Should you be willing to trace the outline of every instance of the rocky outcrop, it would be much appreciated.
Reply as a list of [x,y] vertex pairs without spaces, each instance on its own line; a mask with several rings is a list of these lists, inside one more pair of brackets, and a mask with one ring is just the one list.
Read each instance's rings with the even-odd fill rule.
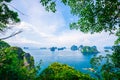
[[98,51],[96,46],[91,46],[93,47],[87,46],[82,46],[84,47],[80,48],[81,53],[85,54],[83,55],[88,54],[95,54],[100,52]]
[[78,50],[78,47],[76,45],[72,45],[71,48],[72,51],[74,51]]
[[7,43],[3,41],[0,41],[0,52],[2,50],[6,53],[13,54],[17,54],[19,60],[23,62],[24,66],[34,67],[34,59],[30,54],[25,52],[19,47],[12,47]]
[[58,47],[52,47],[51,46],[50,51],[54,52],[57,48]]
[[24,56],[24,65],[27,66],[34,67],[34,59],[29,53],[25,53]]
[[62,48],[58,48],[58,51],[66,49],[66,47],[60,47]]

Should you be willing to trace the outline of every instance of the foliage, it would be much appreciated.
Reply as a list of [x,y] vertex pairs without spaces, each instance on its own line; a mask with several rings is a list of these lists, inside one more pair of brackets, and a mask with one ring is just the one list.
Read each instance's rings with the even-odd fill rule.
[[117,33],[116,31],[116,36],[118,36],[118,38],[115,42],[115,44],[119,44],[120,42],[120,29],[118,29]]
[[[78,17],[78,21],[76,22],[72,22],[74,23],[70,24],[70,28],[72,29],[76,29],[86,33],[88,32],[92,33],[96,32],[107,31],[105,32],[109,31],[111,35],[112,34],[115,33],[116,35],[117,37],[118,35],[118,40],[116,42],[117,45],[120,41],[120,27],[119,29],[120,25],[120,1],[118,0],[61,0],[62,3],[70,7],[71,11],[72,14],[77,16]],[[56,8],[57,1],[51,0],[40,0],[40,3],[47,8],[48,12],[49,11],[55,12],[56,11],[55,6]],[[50,6],[53,4],[54,4],[54,6]]]
[[69,66],[65,64],[61,64],[56,62],[54,63],[49,66],[47,66],[49,67],[42,71],[42,72],[39,78],[41,80],[93,80],[90,76],[82,73]]
[[109,80],[120,80],[120,59],[119,61],[120,57],[120,46],[114,46],[113,49],[114,51],[112,55],[108,54],[105,56],[103,56],[95,57],[91,59],[91,63],[92,67],[97,71],[94,73],[96,77],[100,78],[98,79]]
[[[89,33],[88,32],[92,33],[105,31],[106,32],[110,32],[110,34],[114,34],[119,37],[118,38],[115,42],[115,44],[119,44],[120,42],[120,0],[61,0],[62,3],[70,7],[71,11],[72,14],[77,16],[78,17],[78,21],[71,24],[70,23],[70,28],[72,29],[76,29],[81,31],[85,33]],[[102,56],[96,57],[92,59],[91,60],[92,68],[93,66],[96,70],[95,75],[100,79],[101,79],[101,75],[104,80],[119,80],[120,78],[120,66],[119,68],[120,60],[119,62],[120,56],[120,48],[118,45],[115,49],[114,47],[114,51],[112,55],[107,55],[104,57]],[[48,7],[51,5],[52,1],[55,5],[51,7],[53,7],[53,10],[52,8],[48,8],[50,12],[50,9],[53,13],[54,12],[56,11],[55,7],[57,2],[58,1],[50,0],[40,0],[40,4],[41,2],[43,6]],[[86,47],[84,51],[87,51]],[[100,66],[101,64],[101,68]]]
[[56,6],[55,1],[47,0],[40,0],[40,2],[41,2],[43,6],[47,6],[44,8],[48,11],[56,12],[54,11],[56,11],[55,6]]
[[9,9],[8,4],[8,3],[12,1],[13,0],[0,0],[0,31],[4,31],[6,27],[7,29],[8,25],[8,24],[12,24],[20,21],[20,18],[19,20],[17,12],[15,12]]
[[9,44],[5,42],[0,40],[0,49],[10,47],[10,45]]
[[99,51],[98,51],[96,46],[91,47],[89,46],[84,46],[80,49],[81,53],[85,54],[84,55],[88,54],[99,53]]
[[[78,16],[78,21],[71,24],[70,23],[70,28],[73,29],[80,29],[80,31],[87,33],[87,32],[94,33],[94,32],[109,31],[110,33],[114,33],[115,30],[115,32],[118,37],[117,41],[115,42],[116,44],[120,43],[120,4],[119,0],[62,0],[60,1],[71,8],[71,13],[74,15]],[[5,80],[31,80],[35,79],[36,68],[27,69],[29,68],[25,66],[22,59],[24,54],[24,51],[22,55],[19,55],[19,49],[21,52],[20,48],[12,47],[9,46],[9,44],[2,42],[1,44],[5,46],[1,46],[0,44],[0,79]],[[108,55],[104,57],[102,56],[93,59],[91,64],[96,69],[100,69],[102,78],[107,80],[120,79],[120,65],[119,67],[120,61],[119,62],[120,57],[119,54],[120,49],[119,47],[115,47],[112,55]],[[53,64],[43,71],[43,72],[40,77],[40,78],[47,79],[45,78],[52,79],[83,79],[81,80],[92,79],[87,75],[85,75],[81,73],[66,65],[56,63],[54,64]],[[12,24],[20,21],[20,20],[17,13],[9,9],[7,2],[8,3],[12,1],[13,0],[0,0],[0,31],[4,31],[8,24]],[[40,1],[44,7],[45,6],[47,11],[51,11],[55,12],[57,10],[55,9],[56,3],[58,1],[50,0],[40,0]],[[101,65],[102,68],[99,68],[98,65]],[[103,63],[100,62],[102,62],[103,60]]]
[[[10,45],[3,41],[0,41],[1,44],[0,44],[2,48],[0,48],[0,79],[3,80],[35,80],[37,76],[38,72],[36,71],[40,70],[40,65],[34,66],[34,61],[33,57],[30,56],[30,60],[31,60],[29,64],[28,62],[29,66],[26,66],[24,62],[25,62],[24,59],[24,55],[26,54],[21,48],[17,47],[13,47],[9,46]],[[7,48],[6,46],[7,44]]]

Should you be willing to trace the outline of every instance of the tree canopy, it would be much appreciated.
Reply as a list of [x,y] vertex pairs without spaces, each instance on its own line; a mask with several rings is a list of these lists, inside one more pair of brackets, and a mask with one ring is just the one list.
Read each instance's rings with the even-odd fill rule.
[[[74,22],[71,23],[70,26],[71,29],[76,29],[81,31],[85,33],[89,33],[87,32],[93,33],[105,31],[105,32],[109,32],[110,34],[114,34],[119,37],[118,38],[115,42],[117,44],[119,44],[120,42],[120,0],[60,0],[61,2],[67,6],[69,6],[71,10],[71,14],[72,14],[78,17],[78,21]],[[120,61],[119,62],[120,56],[120,46],[116,46],[115,48],[114,46],[113,54],[111,55],[102,56],[96,57],[92,59],[91,58],[91,63],[92,67],[96,70],[95,72],[95,76],[102,80],[114,80],[112,79],[119,80],[120,78],[120,65],[119,67]],[[56,7],[58,0],[40,0],[40,2],[45,8],[48,11],[56,12]]]
[[[118,36],[118,40],[114,43],[119,43],[120,41],[120,10],[120,1],[118,0],[60,0],[61,2],[61,3],[65,4],[65,5],[70,7],[71,11],[72,14],[77,16],[78,17],[78,21],[74,22],[71,23],[70,26],[71,29],[76,29],[86,33],[90,32],[91,33],[99,32],[104,31],[109,32],[113,34],[114,33]],[[21,21],[20,20],[18,17],[18,14],[12,10],[10,10],[8,6],[9,4],[12,0],[0,0],[0,31],[4,31],[8,26],[6,25],[11,24]],[[50,11],[55,12],[56,10],[56,5],[58,1],[56,0],[40,0],[40,3],[44,6],[47,11]]]
[[[119,29],[120,25],[120,1],[118,0],[61,0],[61,3],[65,4],[65,5],[70,7],[71,11],[72,14],[75,15],[79,18],[77,22],[74,22],[70,24],[70,28],[72,29],[76,29],[86,33],[90,32],[91,33],[100,32],[104,31],[107,32],[107,30],[111,34],[115,33],[118,37],[118,41],[115,42],[118,43],[119,43],[120,39],[120,27]],[[45,5],[46,10],[49,11],[55,12],[56,10],[56,8],[57,0],[40,0],[40,2],[44,7]]]
[[[93,32],[99,32],[103,30],[107,31],[111,31],[117,28],[115,26],[118,24],[120,24],[120,10],[119,5],[120,7],[120,2],[117,0],[62,0],[60,1],[66,5],[68,5],[71,9],[71,13],[74,15],[78,16],[79,18],[78,22],[73,23],[71,26],[71,28],[79,29],[84,32],[88,32],[88,31],[92,33]],[[40,0],[40,2],[41,2],[44,7],[45,5],[46,10],[50,11],[50,10],[54,12],[56,11],[55,7],[56,5],[56,1],[52,0]]]
[[28,54],[29,53],[25,53],[21,48],[17,47],[13,47],[11,46],[7,43],[3,41],[0,41],[0,79],[3,80],[36,80],[39,69],[40,71],[40,66],[39,64],[35,66],[34,64],[34,60],[32,56],[31,55],[27,56]]
[[115,46],[113,47],[113,51],[114,51],[112,55],[108,54],[105,56],[101,56],[101,55],[97,57],[98,56],[93,57],[90,62],[92,67],[93,68],[94,68],[96,72],[94,74],[98,79],[103,80],[120,80],[120,59],[119,61],[120,57],[120,46]]
[[8,6],[8,3],[12,1],[13,0],[0,0],[0,31],[4,31],[8,26],[8,24],[11,24],[19,22],[20,20],[18,17],[18,13],[13,11],[14,10],[10,10]]
[[39,79],[42,80],[95,80],[89,76],[89,75],[81,73],[82,72],[78,71],[71,67],[65,64],[63,64],[55,62],[56,63],[54,63],[49,66],[47,66],[49,67],[42,71],[42,73],[40,75]]
[[[118,35],[118,41],[117,39],[116,43],[120,43],[120,0],[61,0],[62,3],[70,7],[71,11],[72,14],[78,17],[78,21],[77,22],[73,22],[70,26],[71,29],[76,29],[86,33],[90,32],[91,33],[100,32],[104,31],[109,32],[114,34],[115,33],[117,37]],[[31,66],[35,63],[31,63],[29,68],[25,67],[23,62],[24,62],[23,56],[24,52],[23,53],[22,49],[16,47],[12,47],[8,44],[2,41],[0,43],[0,79],[5,80],[11,80],[16,79],[23,80],[31,80],[36,79],[37,76],[36,76],[38,69],[39,71],[39,65],[38,68]],[[80,79],[84,80],[88,79],[91,80],[90,76],[88,75],[83,74],[66,65],[64,65],[57,63],[55,63],[51,65],[41,73],[40,78],[41,79]],[[119,57],[120,47],[118,46],[114,49],[113,55],[108,55],[104,57],[101,56],[92,60],[94,61],[90,63],[94,66],[92,67],[97,67],[99,66],[95,64],[99,64],[100,66],[101,60],[107,59],[106,60],[105,64],[102,65],[102,70],[101,68],[102,74],[103,79],[109,80],[112,79],[120,79],[120,65],[119,67],[120,61],[119,62],[120,55]],[[19,22],[21,20],[18,18],[18,14],[12,10],[10,10],[8,6],[9,4],[12,0],[0,0],[0,32],[5,30],[8,26],[8,24],[11,24]],[[40,4],[41,2],[44,7],[45,5],[46,10],[49,11],[55,12],[56,10],[56,4],[58,0],[40,0]],[[28,58],[24,59],[30,61],[31,59],[33,62],[33,57],[32,59]],[[22,52],[22,56],[19,56],[20,51]]]

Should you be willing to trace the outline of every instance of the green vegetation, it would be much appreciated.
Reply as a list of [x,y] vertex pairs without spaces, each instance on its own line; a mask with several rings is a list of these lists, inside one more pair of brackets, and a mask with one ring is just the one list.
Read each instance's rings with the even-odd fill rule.
[[11,46],[7,43],[3,41],[0,41],[0,49],[6,48]]
[[[34,63],[33,57],[29,56],[30,57],[25,57],[25,54],[28,54],[24,52],[21,48],[17,47],[11,47],[10,45],[3,41],[0,41],[0,46],[3,48],[0,48],[0,79],[3,80],[32,80],[36,79],[36,74],[38,73],[37,71],[41,69],[39,68],[41,67],[37,66],[35,68]],[[29,62],[27,58],[30,58],[30,60]],[[26,58],[26,64],[25,62],[24,58],[25,60]],[[26,65],[27,64],[29,65]]]
[[[34,66],[34,61],[33,57],[30,56],[30,54],[24,52],[21,48],[17,47],[12,47],[7,43],[3,41],[0,40],[0,79],[3,80],[34,80],[38,79],[39,80],[41,79],[43,75],[39,76],[40,65],[36,66]],[[15,12],[9,9],[8,5],[10,4],[7,4],[13,0],[0,0],[0,31],[2,32],[6,31],[6,30],[9,26],[7,25],[11,25],[11,24],[19,22],[21,20],[18,17],[18,16],[17,12]],[[64,69],[63,70],[67,69],[69,69],[64,72],[62,71],[61,74],[64,74],[62,75],[63,77],[61,78],[65,80],[65,78],[68,79],[68,78],[71,79],[75,79],[73,78],[79,79],[79,78],[83,79],[87,80],[85,79],[89,79],[91,80],[91,78],[87,75],[85,75],[77,71],[76,71],[70,67],[69,67],[66,65],[60,67],[62,68],[67,67]],[[54,71],[57,72],[58,69],[61,69],[58,67],[56,67]],[[59,73],[57,78],[59,79],[61,76]],[[52,3],[51,7],[51,9],[53,5],[54,7],[54,3]],[[49,76],[46,76],[46,79],[49,79]],[[67,75],[65,76],[63,76],[65,74]],[[54,74],[55,76],[57,75],[56,74]],[[58,66],[60,65],[59,63]],[[50,76],[51,77],[54,75]],[[46,74],[46,71],[45,72]],[[59,76],[60,75],[60,77]]]
[[34,60],[32,56],[30,56],[30,54],[24,52],[21,48],[17,47],[11,47],[10,45],[3,41],[0,41],[2,48],[0,48],[0,79],[3,80],[61,80],[59,79],[64,80],[74,80],[72,79],[81,80],[92,80],[94,79],[89,76],[90,75],[84,74],[82,73],[69,66],[65,64],[55,63],[52,64],[47,68],[43,71],[41,72],[43,73],[39,74],[40,68],[40,64],[37,65],[39,66],[34,66]]
[[96,57],[95,55],[95,57],[91,59],[91,63],[92,67],[93,68],[97,71],[93,74],[99,79],[102,80],[120,80],[120,59],[119,61],[120,57],[120,46],[114,46],[113,49],[114,51],[112,55],[108,54],[106,56],[102,56]]
[[15,12],[9,9],[8,4],[6,4],[10,2],[13,0],[0,0],[0,30],[1,32],[5,31],[8,26],[9,23],[9,25],[20,21],[20,18],[19,20],[17,12]]
[[118,0],[62,0],[58,1],[58,0],[57,1],[53,0],[40,0],[40,3],[45,7],[47,11],[50,11],[55,12],[56,10],[56,4],[60,2],[66,5],[67,6],[69,6],[71,10],[71,14],[72,14],[78,17],[78,21],[76,22],[72,22],[74,23],[70,24],[70,28],[72,29],[76,29],[81,31],[85,33],[89,32],[92,33],[106,31],[106,32],[110,32],[110,34],[116,34],[117,37],[118,35],[118,40],[114,43],[119,43],[120,41],[120,27],[119,29],[120,25],[120,1]]
[[[7,30],[12,28],[12,24],[13,25],[17,23],[21,21],[20,20],[18,17],[18,13],[13,11],[12,9],[11,11],[9,7],[11,7],[9,6],[14,7],[9,4],[12,0],[0,0],[0,34],[6,32]],[[6,37],[0,38],[0,40],[3,40],[14,36],[22,32],[22,30],[17,31],[12,33],[9,33],[10,35]],[[18,10],[17,9],[17,11],[18,11]]]
[[96,46],[91,47],[89,46],[84,46],[80,49],[81,53],[85,54],[83,55],[90,54],[99,53],[99,52],[96,47]]
[[[77,16],[78,17],[78,21],[71,24],[70,23],[70,28],[72,29],[76,29],[81,31],[85,33],[89,33],[88,32],[92,33],[106,31],[104,32],[109,32],[111,34],[115,34],[118,38],[115,42],[115,44],[119,44],[120,42],[120,1],[118,0],[60,0],[61,2],[62,3],[70,7],[71,11],[72,14]],[[105,80],[119,80],[120,78],[120,67],[117,65],[120,65],[120,56],[119,58],[120,52],[120,46],[116,46],[112,55],[100,56],[92,59],[91,61],[92,67],[93,65],[97,73],[94,74],[98,77],[98,79]],[[47,11],[50,11],[55,12],[56,10],[55,6],[56,8],[57,1],[51,0],[40,0],[40,3],[45,7]],[[102,70],[100,67],[101,64]],[[105,62],[104,63],[104,64],[101,63]]]
[[[17,47],[12,47],[8,44],[6,42],[0,41],[0,79],[3,80],[35,80],[36,78],[38,79],[51,79],[56,80],[54,79],[71,80],[75,79],[80,80],[91,80],[91,78],[87,75],[81,73],[66,65],[64,65],[56,63],[53,64],[43,71],[39,77],[39,78],[35,75],[39,74],[36,72],[39,70],[39,66],[36,67],[32,65],[34,64],[33,60],[34,61],[32,57],[28,58],[24,57],[25,53],[23,50]],[[86,33],[88,32],[92,33],[106,31],[106,32],[109,31],[111,35],[112,34],[114,34],[119,37],[118,38],[115,43],[117,44],[120,43],[120,1],[118,0],[61,0],[62,3],[70,7],[71,11],[72,14],[77,16],[78,17],[78,21],[71,24],[70,23],[70,28],[72,29],[76,29]],[[92,66],[96,71],[95,75],[99,78],[97,79],[110,80],[118,80],[120,79],[119,75],[120,77],[120,46],[116,46],[115,48],[114,46],[114,51],[112,55],[107,55],[104,57],[102,56],[96,57],[91,60],[91,64]],[[7,3],[11,2],[13,0],[0,0],[0,33],[2,30],[2,32],[6,30],[8,27],[7,25],[19,22],[20,20],[17,13],[9,9]],[[40,0],[40,1],[47,11],[51,11],[55,12],[56,10],[55,8],[57,0]],[[32,61],[30,64],[29,61],[32,60]],[[101,68],[99,67],[100,65],[101,67]]]
[[72,29],[76,29],[81,31],[85,33],[88,33],[89,32],[93,34],[93,33],[97,32],[101,32],[103,31],[111,33],[109,34],[114,34],[119,37],[118,38],[115,42],[115,44],[116,44],[120,43],[120,1],[118,0],[62,0],[58,1],[52,0],[40,0],[40,3],[44,6],[47,11],[57,12],[56,11],[56,4],[60,2],[67,6],[71,9],[71,14],[72,14],[78,17],[78,21],[76,22],[72,22],[74,23],[70,24],[70,28]]
[[39,78],[41,79],[39,80],[93,80],[89,75],[85,74],[82,73],[69,66],[65,64],[55,63],[52,64],[42,72]]

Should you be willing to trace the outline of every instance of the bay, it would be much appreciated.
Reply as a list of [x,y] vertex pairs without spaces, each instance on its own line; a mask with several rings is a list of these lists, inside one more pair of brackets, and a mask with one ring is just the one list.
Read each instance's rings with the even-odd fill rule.
[[[79,51],[72,51],[69,49],[62,50],[60,51],[56,50],[55,52],[52,52],[48,49],[43,50],[37,49],[24,49],[24,51],[31,54],[34,58],[36,64],[41,60],[42,60],[41,69],[41,71],[48,67],[49,65],[55,62],[58,62],[69,65],[70,66],[71,66],[77,70],[78,70],[84,73],[89,73],[89,71],[88,71],[83,68],[88,68],[92,67],[90,65],[90,59],[94,56],[92,55],[84,55]],[[103,56],[109,53],[105,53],[104,51],[102,51],[96,55],[103,55]]]

